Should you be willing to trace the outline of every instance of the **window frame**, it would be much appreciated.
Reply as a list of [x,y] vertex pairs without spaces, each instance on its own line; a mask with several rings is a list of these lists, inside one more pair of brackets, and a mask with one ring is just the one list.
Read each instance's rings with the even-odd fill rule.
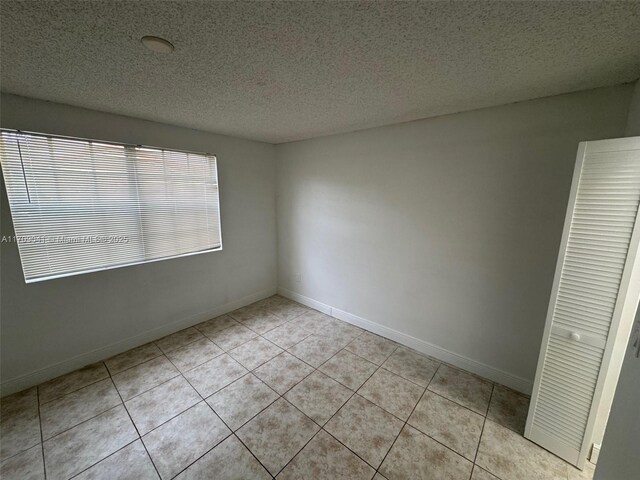
[[24,280],[28,284],[104,271],[174,259],[221,251],[223,250],[222,222],[222,216],[220,198],[220,179],[218,165],[218,158],[217,154],[182,149],[161,147],[142,144],[137,144],[90,138],[38,132],[0,127],[0,133],[8,133],[20,135],[27,135],[52,139],[59,139],[111,145],[124,148],[125,154],[136,149],[148,149],[161,152],[171,152],[204,156],[213,159],[215,163],[216,187],[215,199],[217,203],[219,246],[212,248],[144,260],[106,266],[27,279],[22,260],[22,254],[20,250],[20,237],[16,232],[9,196],[4,168],[2,168],[2,180],[7,197],[11,217],[12,237],[17,248]]

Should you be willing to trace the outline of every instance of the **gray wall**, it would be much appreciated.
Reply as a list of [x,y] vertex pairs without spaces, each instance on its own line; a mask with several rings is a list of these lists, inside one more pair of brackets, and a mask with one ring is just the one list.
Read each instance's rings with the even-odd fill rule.
[[[638,410],[640,405],[640,359],[636,358],[635,349],[632,345],[637,335],[632,334],[627,350],[618,382],[603,441],[594,477],[595,480],[630,480],[638,477],[638,462],[640,451],[640,414]],[[636,322],[640,322],[640,318],[636,315]]]
[[628,85],[577,93],[277,146],[279,287],[439,347],[480,364],[482,373],[499,380],[512,375],[511,385],[527,391],[535,372],[578,142],[623,136],[632,87]]
[[627,123],[625,134],[627,136],[640,136],[640,79],[635,83],[632,97],[629,108]]
[[[224,251],[76,276],[28,285],[24,283],[17,248],[14,243],[2,243],[1,302],[1,337],[3,394],[22,388],[158,337],[232,308],[275,292],[277,278],[274,173],[274,145],[239,139],[3,94],[0,105],[2,127],[188,150],[212,152],[218,155],[222,228]],[[6,192],[2,189],[1,235],[12,235],[12,227]]]

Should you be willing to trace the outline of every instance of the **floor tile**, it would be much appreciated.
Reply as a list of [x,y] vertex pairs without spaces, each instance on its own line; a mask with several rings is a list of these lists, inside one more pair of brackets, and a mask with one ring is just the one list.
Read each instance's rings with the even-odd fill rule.
[[286,303],[291,302],[292,301],[285,297],[278,294],[273,294],[275,295],[270,296],[259,301],[254,303],[254,305],[264,308],[267,308],[275,306]]
[[[528,397],[435,360],[329,316],[274,295],[235,313],[246,325],[229,316],[221,316],[185,330],[5,398],[0,403],[2,435],[0,453],[2,479],[43,479],[45,465],[48,480],[78,475],[79,480],[120,478],[133,480],[158,479],[156,467],[166,479],[235,478],[332,478],[390,480],[409,478],[484,480],[592,479],[593,469],[581,472],[521,436],[528,409]],[[45,444],[40,445],[39,407]],[[470,471],[476,452],[478,464]],[[120,396],[124,397],[127,410],[122,406]]]
[[339,351],[342,347],[334,342],[329,338],[320,336],[315,334],[308,337],[304,340],[290,348],[288,351],[300,359],[316,368],[326,361]]
[[311,335],[311,332],[306,330],[294,320],[295,321],[288,322],[274,329],[267,332],[263,336],[280,347],[286,349],[293,346]]
[[223,354],[183,374],[186,378],[202,397],[207,397],[246,374],[248,371],[228,355]]
[[12,415],[21,413],[37,411],[38,407],[38,398],[37,387],[34,387],[3,397],[0,402],[0,421]]
[[286,352],[284,352],[271,360],[254,370],[254,374],[278,393],[283,394],[310,374],[314,370],[310,366]]
[[234,431],[239,428],[250,419],[272,403],[280,396],[253,374],[248,374],[227,386],[213,395],[207,398],[207,402],[227,425]]
[[42,450],[42,446],[39,444],[31,448],[3,461],[0,467],[0,478],[3,480],[45,480],[44,467]]
[[346,350],[342,350],[318,368],[319,370],[351,389],[355,391],[375,372],[378,366]]
[[529,408],[529,398],[519,393],[500,385],[495,385],[491,398],[489,409],[487,414],[487,418],[522,435],[523,435]]
[[371,377],[358,391],[361,396],[367,399],[403,420],[407,419],[418,402],[425,389],[397,375],[380,368]]
[[325,424],[351,396],[353,392],[321,372],[315,371],[287,392],[285,396],[287,400],[320,425]]
[[432,392],[426,391],[408,421],[409,424],[472,461],[474,461],[484,422],[484,417],[474,412]]
[[368,463],[375,468],[379,466],[402,428],[403,422],[374,404],[358,395],[354,395],[323,428],[327,431]]
[[158,385],[180,374],[179,372],[165,356],[161,356],[126,370],[113,376],[112,378],[118,390],[125,401]]
[[137,440],[106,458],[74,478],[75,480],[158,480],[158,475],[141,441]]
[[218,480],[268,480],[272,478],[269,474],[235,436],[231,435],[211,451],[198,460],[177,477],[176,480],[203,480],[207,479]]
[[258,335],[249,329],[240,324],[239,324],[217,332],[208,336],[214,343],[226,351],[228,351],[256,337]]
[[263,313],[267,313],[268,306],[260,302],[257,302],[252,304],[242,307],[231,312],[228,315],[237,321],[242,322],[248,320],[254,316],[259,315]]
[[143,441],[162,479],[172,478],[232,433],[228,429],[205,402],[201,402],[144,436]]
[[216,333],[229,327],[238,325],[238,322],[228,315],[223,315],[218,317],[208,320],[199,324],[195,326],[200,332],[209,337]]
[[192,327],[177,332],[160,339],[155,342],[158,347],[165,353],[166,353],[189,344],[203,337],[202,333]]
[[178,376],[126,402],[125,405],[140,434],[143,435],[191,407],[200,401],[201,397],[182,376]]
[[43,404],[40,409],[42,433],[45,440],[55,435],[116,406],[122,403],[119,395],[110,378],[107,378],[50,402]]
[[250,371],[263,364],[284,351],[279,347],[261,337],[257,337],[229,351],[228,354]]
[[44,442],[44,452],[47,476],[48,480],[66,479],[84,470],[138,438],[136,430],[123,406],[117,406]]
[[273,314],[287,321],[295,318],[306,312],[308,309],[301,305],[294,302],[289,301],[285,301],[275,305],[269,306],[268,309],[269,313]]
[[428,388],[432,391],[452,400],[483,415],[486,415],[493,387],[492,383],[470,373],[442,364],[436,373]]
[[236,432],[239,438],[260,461],[272,475],[276,475],[303,447],[313,436],[320,429],[315,423],[283,399],[279,399]]
[[403,429],[400,435],[380,468],[381,473],[390,480],[410,479],[439,480],[469,480],[473,464],[469,461],[420,432],[407,425]]
[[473,469],[471,480],[500,480],[498,478],[486,471],[476,465],[475,465]]
[[350,343],[345,348],[349,351],[356,354],[377,365],[381,365],[394,351],[397,347],[396,343],[384,338],[369,332],[365,332]]
[[370,480],[374,474],[375,470],[328,434],[321,430],[303,449],[278,476],[278,480],[297,480],[302,479],[325,480]]
[[241,323],[245,326],[258,334],[263,334],[281,325],[287,321],[265,311],[262,311]]
[[62,376],[53,379],[38,386],[40,405],[57,398],[108,377],[109,374],[103,362],[98,362]]
[[595,465],[588,461],[587,461],[582,471],[571,465],[567,464],[568,474],[568,480],[592,480],[594,476],[595,472]]
[[364,330],[334,318],[329,318],[319,334],[330,338],[343,348],[356,338],[362,334]]
[[501,426],[488,419],[485,424],[476,460],[476,464],[498,477],[502,479],[535,480],[540,478],[558,480],[567,478],[567,467],[565,462],[511,430]]
[[427,387],[439,366],[439,362],[411,350],[400,346],[383,364],[382,367],[406,379],[425,387]]
[[295,318],[292,322],[309,332],[317,335],[321,335],[325,332],[329,325],[329,321],[333,318],[330,316],[322,313],[318,311],[309,309],[301,315]]
[[153,343],[149,343],[130,350],[110,358],[105,361],[105,364],[111,374],[112,375],[162,355],[162,351]]
[[167,353],[169,359],[181,372],[185,372],[210,360],[225,352],[207,338],[202,338],[190,344]]
[[34,388],[3,398],[0,403],[2,406],[2,413],[0,421],[0,460],[4,460],[10,457],[26,450],[36,445],[41,442],[40,423],[38,411],[37,390]]

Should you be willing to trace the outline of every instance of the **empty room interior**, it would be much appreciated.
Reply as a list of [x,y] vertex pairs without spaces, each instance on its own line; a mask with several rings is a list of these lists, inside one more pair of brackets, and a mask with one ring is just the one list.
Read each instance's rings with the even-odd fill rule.
[[640,1],[394,1],[0,0],[0,208],[0,479],[5,480],[374,480],[640,480],[640,314]]

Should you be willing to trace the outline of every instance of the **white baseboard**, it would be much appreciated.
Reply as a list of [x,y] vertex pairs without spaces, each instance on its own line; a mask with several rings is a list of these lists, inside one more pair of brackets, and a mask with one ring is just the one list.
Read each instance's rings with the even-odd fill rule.
[[592,448],[590,456],[589,461],[594,464],[598,464],[597,463],[599,457],[601,446],[600,444],[595,444],[595,442],[592,446]]
[[341,310],[284,288],[278,287],[278,294],[332,316],[336,318],[370,331],[420,352],[503,385],[520,392],[530,395],[533,388],[533,380],[527,379],[477,361],[425,341],[398,331],[391,328]]
[[58,363],[37,370],[21,376],[4,381],[0,385],[0,395],[3,396],[20,391],[85,366],[105,359],[183,329],[197,324],[201,322],[227,313],[267,297],[275,294],[278,289],[274,287],[257,292],[214,308],[155,328],[125,339],[73,357]]

